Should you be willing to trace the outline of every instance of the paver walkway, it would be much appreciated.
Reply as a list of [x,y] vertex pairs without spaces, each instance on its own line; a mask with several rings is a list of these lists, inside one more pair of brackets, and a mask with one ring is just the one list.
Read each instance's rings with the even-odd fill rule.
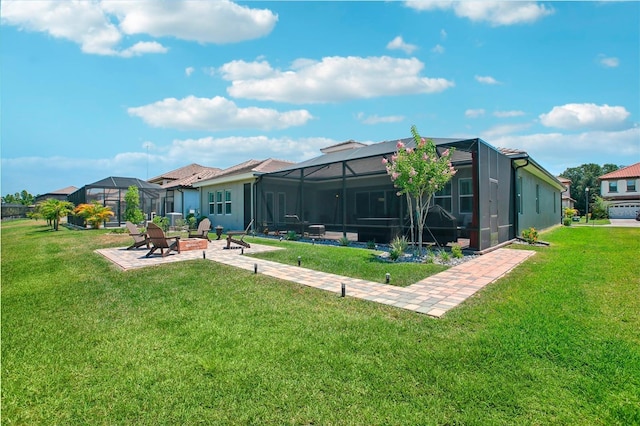
[[184,251],[179,254],[173,254],[163,258],[159,256],[145,258],[146,250],[127,250],[123,248],[95,250],[124,270],[202,258],[251,271],[256,271],[261,274],[340,294],[344,283],[347,296],[394,306],[436,317],[440,317],[478,291],[506,274],[535,253],[534,251],[506,249],[502,248],[475,258],[469,261],[427,278],[407,287],[400,287],[327,273],[242,255],[275,250],[279,248],[252,243],[250,249],[237,249],[225,250],[226,241],[210,242],[207,250]]

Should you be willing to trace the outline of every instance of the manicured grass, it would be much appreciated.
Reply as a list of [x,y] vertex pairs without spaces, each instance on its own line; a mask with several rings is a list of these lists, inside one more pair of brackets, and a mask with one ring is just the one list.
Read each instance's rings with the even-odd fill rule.
[[438,320],[415,313],[336,295],[201,260],[122,272],[94,252],[94,248],[127,245],[130,237],[109,235],[102,231],[49,231],[40,222],[2,222],[2,422],[8,424],[387,424],[640,424],[640,268],[638,260],[640,229],[586,227],[558,228],[541,236],[552,245],[536,249],[538,254],[504,278]]

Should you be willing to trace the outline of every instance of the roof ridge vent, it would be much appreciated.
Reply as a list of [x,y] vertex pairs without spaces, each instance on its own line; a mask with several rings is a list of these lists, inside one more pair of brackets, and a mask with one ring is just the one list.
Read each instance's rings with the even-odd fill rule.
[[319,149],[323,154],[327,154],[354,149],[360,148],[366,146],[365,144],[351,140],[349,140],[344,142],[333,145]]

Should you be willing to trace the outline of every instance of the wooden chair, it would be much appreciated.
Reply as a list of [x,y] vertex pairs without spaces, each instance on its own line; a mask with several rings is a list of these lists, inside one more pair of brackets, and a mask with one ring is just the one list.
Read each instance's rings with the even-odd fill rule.
[[211,227],[211,223],[209,219],[205,217],[200,223],[196,231],[190,231],[187,238],[197,238],[206,239],[210,242],[211,241],[208,235]]
[[167,256],[173,249],[179,253],[180,253],[179,242],[180,236],[172,237],[166,237],[162,229],[154,223],[149,223],[147,227],[147,233],[149,242],[153,245],[152,249],[144,256],[149,257],[159,249],[162,256],[163,257]]
[[131,246],[127,247],[127,250],[144,246],[149,250],[150,246],[147,234],[142,232],[131,222],[127,221],[126,226],[129,232],[129,235],[133,238],[134,242]]
[[[227,237],[227,244],[226,248],[229,249],[231,248],[231,242],[247,248],[250,248],[250,244],[243,241],[244,236],[246,236],[251,228],[253,221],[252,219],[247,227],[244,231],[229,231],[226,233]],[[240,236],[240,239],[234,238],[234,237]]]

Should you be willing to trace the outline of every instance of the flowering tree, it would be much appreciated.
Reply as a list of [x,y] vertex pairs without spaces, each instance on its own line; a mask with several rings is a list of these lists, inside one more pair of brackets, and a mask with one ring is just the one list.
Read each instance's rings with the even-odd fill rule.
[[414,231],[414,216],[418,226],[418,247],[422,253],[423,232],[426,221],[428,210],[433,194],[442,189],[449,182],[456,172],[451,163],[451,157],[454,149],[447,149],[439,155],[433,141],[422,138],[414,125],[411,129],[415,147],[408,147],[399,141],[397,145],[397,150],[390,159],[383,158],[383,163],[395,187],[398,188],[397,196],[406,196],[411,223],[411,239],[414,246],[416,242]]

